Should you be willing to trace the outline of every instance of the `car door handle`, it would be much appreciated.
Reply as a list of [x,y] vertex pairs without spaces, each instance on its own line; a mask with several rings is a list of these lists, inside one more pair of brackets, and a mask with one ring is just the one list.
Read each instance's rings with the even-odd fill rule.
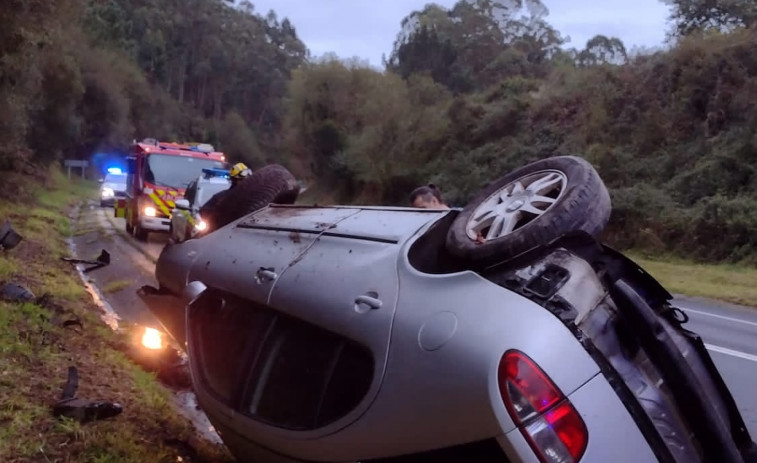
[[363,304],[367,306],[371,309],[380,309],[384,303],[380,299],[367,295],[360,295],[355,300],[355,304],[358,305]]
[[279,276],[275,273],[273,268],[265,268],[261,267],[256,274],[258,283],[262,283],[264,281],[273,281]]

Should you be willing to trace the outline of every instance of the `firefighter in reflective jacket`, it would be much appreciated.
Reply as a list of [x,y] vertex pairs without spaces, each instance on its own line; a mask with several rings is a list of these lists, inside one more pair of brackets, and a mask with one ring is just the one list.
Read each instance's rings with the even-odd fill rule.
[[230,169],[230,173],[231,185],[230,189],[235,187],[240,181],[246,177],[250,176],[253,172],[243,163],[239,162]]

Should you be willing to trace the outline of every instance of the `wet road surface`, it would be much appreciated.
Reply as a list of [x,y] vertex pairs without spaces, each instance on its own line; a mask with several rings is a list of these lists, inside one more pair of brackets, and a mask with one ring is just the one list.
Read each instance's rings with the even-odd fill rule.
[[[74,227],[73,248],[78,258],[85,259],[94,259],[104,249],[110,253],[111,264],[84,275],[91,285],[96,286],[105,301],[117,314],[119,324],[132,323],[153,327],[167,333],[183,331],[173,324],[183,321],[183,308],[179,299],[168,296],[153,296],[141,294],[140,289],[145,285],[157,287],[157,283],[154,278],[154,264],[166,241],[166,235],[152,235],[149,242],[141,243],[125,235],[123,219],[113,219],[113,208],[102,208],[94,202],[80,207],[78,218]],[[178,410],[194,423],[206,438],[213,442],[220,442],[220,438],[213,430],[205,415],[197,408],[194,396],[190,391],[178,391],[176,395]],[[183,345],[183,339],[176,339],[176,345]]]
[[689,317],[687,328],[699,334],[703,339],[712,358],[735,399],[753,439],[757,439],[757,308],[753,308],[696,298],[677,296],[673,304],[684,310]]

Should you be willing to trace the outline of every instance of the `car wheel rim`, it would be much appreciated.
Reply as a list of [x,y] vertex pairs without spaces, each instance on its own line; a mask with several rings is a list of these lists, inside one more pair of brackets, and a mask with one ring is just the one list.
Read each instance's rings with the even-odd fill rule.
[[479,241],[497,239],[508,235],[526,226],[542,215],[554,205],[563,194],[567,186],[567,178],[564,173],[554,170],[545,170],[521,177],[511,182],[499,189],[491,195],[477,207],[468,222],[466,232],[470,239]]

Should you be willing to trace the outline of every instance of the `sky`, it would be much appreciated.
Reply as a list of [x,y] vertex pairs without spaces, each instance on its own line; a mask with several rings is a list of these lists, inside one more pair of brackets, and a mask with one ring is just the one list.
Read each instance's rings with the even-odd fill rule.
[[[264,15],[273,8],[279,18],[287,17],[295,27],[299,36],[315,57],[332,52],[343,58],[359,57],[377,67],[382,67],[382,54],[390,55],[397,34],[400,30],[402,19],[413,11],[422,9],[428,0],[252,0],[256,12]],[[659,0],[541,0],[549,10],[548,22],[565,36],[569,36],[571,40],[567,46],[582,49],[588,40],[598,34],[621,38],[628,51],[635,47],[648,48],[662,46],[667,28],[668,7]],[[450,9],[457,0],[436,0],[438,4]]]

